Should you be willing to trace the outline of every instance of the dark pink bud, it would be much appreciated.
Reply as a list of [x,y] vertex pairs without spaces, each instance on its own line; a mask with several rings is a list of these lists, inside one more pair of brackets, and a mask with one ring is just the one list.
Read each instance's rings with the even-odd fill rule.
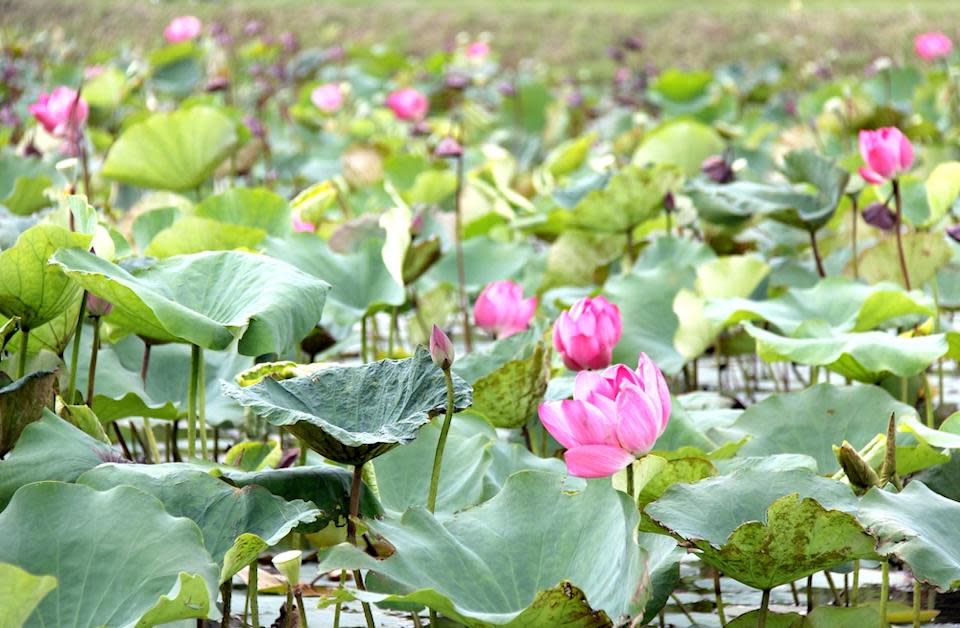
[[100,317],[108,315],[111,312],[113,307],[111,303],[91,293],[87,293],[86,306],[89,316],[96,317]]
[[896,218],[895,214],[888,206],[883,203],[878,202],[870,205],[863,210],[863,219],[870,225],[885,231],[890,231],[894,229],[896,222]]
[[438,144],[435,149],[435,156],[442,158],[458,158],[462,156],[463,152],[462,146],[457,141],[451,137],[444,137]]
[[946,231],[947,235],[957,242],[960,242],[960,224],[954,225],[947,227]]
[[732,182],[734,179],[734,173],[732,167],[723,156],[715,155],[706,158],[701,165],[701,171],[709,178],[715,182],[723,184]]
[[439,367],[444,370],[448,370],[451,366],[454,360],[455,356],[453,344],[449,338],[437,325],[433,325],[429,343],[429,347],[432,360]]

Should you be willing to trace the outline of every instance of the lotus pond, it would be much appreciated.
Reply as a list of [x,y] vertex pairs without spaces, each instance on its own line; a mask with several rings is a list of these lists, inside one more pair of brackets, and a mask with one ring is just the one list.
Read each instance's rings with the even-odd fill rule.
[[409,56],[384,45],[313,47],[252,21],[237,28],[184,15],[140,45],[89,54],[65,45],[53,53],[42,36],[0,38],[0,627],[293,626],[599,627],[690,625],[812,628],[960,622],[960,329],[960,58],[944,33],[917,33],[909,55],[877,60],[863,74],[842,76],[781,64],[652,70],[636,37],[616,41],[611,81],[564,79],[539,63],[501,64],[495,38],[464,35],[431,55]]

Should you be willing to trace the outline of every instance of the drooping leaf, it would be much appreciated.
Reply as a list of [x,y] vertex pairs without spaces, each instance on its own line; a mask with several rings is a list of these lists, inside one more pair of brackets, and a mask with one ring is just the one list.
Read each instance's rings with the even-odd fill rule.
[[161,342],[187,342],[209,349],[222,350],[238,337],[240,353],[253,356],[281,351],[302,339],[315,326],[321,315],[328,285],[282,262],[268,257],[235,251],[202,253],[169,258],[134,274],[81,249],[64,249],[57,254],[53,263],[89,291],[113,304],[113,311],[103,320],[146,338]]
[[[331,367],[311,375],[278,381],[268,378],[254,385],[242,388],[227,382],[222,383],[225,394],[253,410],[277,427],[284,427],[320,454],[334,461],[349,464],[362,464],[400,444],[412,441],[423,425],[446,409],[446,386],[442,371],[433,364],[428,351],[419,346],[414,357],[402,360],[385,360],[354,367]],[[454,376],[455,411],[463,410],[471,404],[471,389],[459,376]]]
[[204,182],[236,147],[238,140],[235,122],[217,109],[209,106],[196,106],[167,113],[156,113],[126,129],[111,147],[102,170],[103,176],[129,184],[148,188],[181,191],[195,189]]
[[[9,562],[35,574],[55,576],[59,585],[41,601],[28,623],[64,627],[151,625],[180,619],[216,617],[217,568],[204,548],[200,531],[193,522],[167,514],[159,500],[133,487],[121,486],[101,493],[86,486],[56,482],[39,482],[20,489],[0,516],[0,533],[7,541],[0,548],[0,562]],[[137,549],[138,557],[135,561],[119,548]]]

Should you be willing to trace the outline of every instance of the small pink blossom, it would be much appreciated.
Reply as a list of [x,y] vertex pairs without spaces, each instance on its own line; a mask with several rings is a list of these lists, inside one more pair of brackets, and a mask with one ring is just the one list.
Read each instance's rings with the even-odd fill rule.
[[413,88],[405,87],[390,93],[386,100],[386,104],[393,112],[398,119],[410,121],[420,121],[425,117],[429,109],[429,102],[425,95]]
[[942,32],[928,32],[918,35],[914,40],[914,46],[916,54],[925,61],[933,61],[937,59],[949,56],[952,52],[953,46],[951,39]]
[[71,88],[64,86],[56,87],[50,94],[40,93],[37,102],[30,105],[28,109],[40,124],[50,133],[59,137],[65,137],[69,133],[71,124],[75,126],[82,125],[88,117],[89,109],[86,101],[82,98],[77,99],[77,92]]
[[534,315],[537,305],[537,297],[524,298],[522,286],[507,279],[490,283],[481,292],[476,301],[474,308],[474,319],[478,326],[500,338],[506,337],[520,332],[526,329]]
[[566,366],[573,370],[587,370],[604,368],[611,363],[613,349],[620,339],[622,332],[622,318],[618,307],[602,296],[592,298],[586,297],[578,301],[567,311],[563,312],[555,323],[553,335],[554,347],[561,355]]
[[310,96],[310,100],[317,108],[326,113],[333,113],[339,110],[342,106],[344,102],[344,94],[342,88],[337,83],[328,83],[319,86],[313,89]]
[[490,47],[488,43],[484,41],[476,41],[469,44],[466,49],[466,56],[472,60],[481,60],[487,57],[490,52]]
[[200,19],[194,16],[187,15],[177,17],[172,20],[164,30],[164,36],[167,42],[172,43],[177,43],[192,40],[199,36],[202,30],[202,23]]
[[865,165],[859,169],[860,176],[869,183],[878,184],[897,177],[910,169],[914,159],[914,153],[912,145],[907,137],[896,127],[886,127],[876,130],[861,130],[859,134],[859,149]]

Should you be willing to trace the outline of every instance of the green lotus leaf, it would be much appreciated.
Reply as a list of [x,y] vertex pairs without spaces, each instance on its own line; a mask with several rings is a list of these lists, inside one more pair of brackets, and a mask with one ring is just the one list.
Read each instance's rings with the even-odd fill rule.
[[550,342],[539,329],[531,329],[496,341],[487,347],[469,354],[455,362],[453,370],[473,387],[473,400],[472,411],[482,415],[496,427],[515,428],[522,426],[535,414],[538,406],[543,400],[549,377],[552,352]]
[[[262,486],[273,494],[290,502],[301,500],[313,503],[319,510],[316,521],[297,526],[297,532],[316,532],[332,524],[345,529],[352,479],[352,473],[345,469],[331,465],[312,465],[248,472],[225,468],[221,469],[222,479],[235,487]],[[370,488],[363,483],[360,500],[360,513],[364,518],[382,517],[383,510]]]
[[832,447],[846,440],[857,450],[866,446],[876,435],[885,433],[889,417],[893,412],[897,417],[916,416],[913,408],[896,400],[880,387],[869,385],[843,386],[822,383],[800,391],[773,395],[746,409],[737,420],[733,427],[752,436],[739,452],[737,456],[767,456],[779,454],[804,454],[815,458],[820,473],[832,473],[839,468]]
[[[444,412],[446,407],[446,386],[442,371],[434,365],[427,350],[419,346],[414,357],[402,360],[385,360],[354,367],[331,367],[310,375],[278,381],[268,378],[254,385],[242,388],[227,382],[222,383],[225,394],[253,410],[277,427],[284,427],[326,458],[345,464],[362,464],[400,444],[411,442],[430,418]],[[455,411],[463,410],[471,405],[471,388],[459,377],[454,375]]]
[[756,342],[756,352],[766,362],[787,361],[816,366],[823,366],[845,377],[867,383],[878,382],[886,373],[902,377],[910,377],[923,371],[949,350],[947,340],[944,334],[914,337],[902,337],[878,331],[851,333],[838,333],[821,323],[814,321],[800,326],[794,337],[781,336],[746,323],[744,329]]
[[938,164],[930,173],[925,183],[925,187],[930,214],[921,226],[929,226],[937,223],[944,216],[960,194],[960,162],[951,161]]
[[562,232],[552,243],[546,255],[546,269],[539,291],[566,286],[589,286],[597,283],[598,277],[606,266],[623,255],[626,239],[625,235],[573,229],[569,229]]
[[213,251],[243,249],[254,250],[266,236],[266,232],[261,229],[246,226],[224,223],[212,219],[196,216],[183,216],[164,229],[155,234],[144,251],[145,255],[162,259],[174,256]]
[[36,576],[14,565],[6,563],[0,563],[0,628],[22,628],[36,607],[45,596],[57,586],[57,579],[51,576]]
[[257,471],[274,467],[280,462],[283,453],[279,442],[275,440],[264,441],[246,441],[235,444],[224,455],[224,464],[236,467],[244,471]]
[[611,177],[605,187],[587,193],[574,208],[572,222],[574,226],[591,231],[625,233],[641,223],[654,217],[662,210],[664,196],[679,183],[682,175],[676,167],[671,165],[661,165],[650,167],[628,166]]
[[849,488],[839,483],[805,471],[767,472],[740,471],[732,474],[708,479],[692,484],[675,484],[659,499],[646,507],[645,511],[654,521],[672,534],[691,543],[701,551],[700,558],[733,578],[755,588],[767,589],[793,581],[852,559],[876,557],[873,538],[864,531],[853,514],[857,509],[857,502]]
[[280,195],[265,188],[233,188],[222,193],[207,197],[193,209],[194,215],[227,224],[240,226],[260,230],[272,236],[282,237],[288,234],[291,228],[291,212],[289,203]]
[[369,521],[370,529],[386,538],[396,550],[392,556],[379,562],[351,546],[341,545],[319,554],[320,570],[342,567],[370,569],[367,593],[357,592],[352,595],[374,602],[424,604],[471,628],[494,626],[556,626],[587,627],[610,626],[640,612],[643,606],[643,554],[633,535],[638,513],[627,497],[602,480],[571,487],[563,476],[526,470],[509,477],[502,491],[491,500],[462,512],[443,524],[421,507],[408,510],[400,520]]
[[879,552],[884,555],[893,555],[907,564],[917,579],[935,586],[941,590],[960,589],[960,530],[957,525],[960,515],[960,503],[935,493],[921,482],[913,480],[899,494],[873,489],[861,499],[859,516],[865,527],[880,539]]
[[667,603],[671,595],[680,583],[680,561],[686,553],[684,549],[678,546],[677,542],[673,539],[664,535],[645,533],[640,532],[638,536],[639,545],[645,550],[647,559],[645,567],[650,579],[650,594],[644,609],[641,625],[646,625],[653,621]]
[[[485,236],[480,236],[467,239],[463,243],[463,253],[465,284],[466,289],[471,292],[477,292],[490,282],[518,276],[533,256],[533,249],[529,244],[522,242],[503,242],[494,240]],[[435,283],[442,282],[458,286],[458,276],[455,252],[451,246],[423,278]]]
[[0,388],[0,457],[5,456],[14,446],[26,426],[40,419],[45,409],[53,400],[56,371],[39,371],[27,375]]
[[[151,465],[131,464],[104,464],[78,477],[77,483],[102,491],[123,485],[132,486],[160,500],[167,513],[176,517],[185,517],[195,522],[202,532],[204,546],[212,558],[221,567],[219,581],[223,582],[257,557],[259,551],[251,555],[239,550],[252,540],[247,536],[241,541],[242,535],[253,535],[267,546],[278,543],[299,524],[312,522],[322,513],[310,503],[301,500],[287,501],[274,495],[264,487],[252,485],[238,489],[204,471],[186,464],[171,463]],[[234,570],[225,569],[225,556],[229,553],[234,557],[247,559],[234,561]]]
[[[81,303],[79,297],[75,302],[70,304],[62,313],[56,316],[51,320],[31,330],[28,341],[28,355],[33,356],[45,350],[57,355],[61,355],[69,345],[76,327]],[[11,354],[16,354],[19,350],[20,343],[22,336],[16,332],[10,339],[6,347]],[[0,315],[0,321],[10,321]]]
[[[902,238],[905,258],[912,286],[919,287],[934,277],[939,269],[945,266],[953,257],[952,249],[940,232],[923,232],[918,231],[904,234]],[[891,236],[885,238],[875,245],[861,252],[858,261],[858,272],[863,279],[871,283],[890,282],[903,285],[903,280],[895,238]]]
[[[200,531],[193,522],[167,514],[159,500],[133,487],[121,486],[101,493],[86,486],[56,482],[38,482],[19,489],[0,517],[0,535],[7,540],[0,549],[0,562],[9,562],[32,573],[53,576],[60,585],[42,600],[26,625],[69,627],[106,626],[146,626],[180,619],[216,617],[217,569],[203,545]],[[131,560],[128,553],[136,550],[137,560]]]
[[[0,511],[4,508],[17,490],[24,485],[45,480],[72,482],[84,472],[106,461],[120,460],[119,453],[106,444],[90,436],[47,410],[41,419],[28,425],[24,430],[16,446],[4,460],[0,461]],[[51,455],[50,451],[57,451],[56,455]]]
[[268,257],[235,251],[201,253],[170,258],[133,274],[118,266],[80,249],[64,249],[54,257],[54,266],[62,269],[90,292],[113,303],[113,311],[103,320],[121,328],[158,342],[185,342],[215,350],[225,349],[238,336],[240,354],[255,356],[284,350],[305,337],[320,318],[328,285],[282,262]]
[[21,157],[3,150],[0,154],[0,206],[6,207],[14,215],[27,215],[51,205],[51,201],[45,193],[55,182],[62,179],[57,170],[40,159]]
[[720,154],[724,148],[723,140],[711,127],[691,119],[677,119],[662,124],[647,135],[633,156],[633,163],[637,165],[645,165],[649,163],[674,165],[680,168],[687,177],[692,177],[699,173],[702,161],[709,156]]
[[63,247],[87,247],[91,239],[90,235],[73,232],[53,224],[39,224],[22,233],[12,247],[0,253],[0,313],[8,318],[19,317],[22,328],[33,329],[56,318],[81,299],[82,288],[65,275],[60,267],[47,262],[51,256]]
[[102,169],[102,175],[107,178],[146,188],[180,191],[194,189],[206,181],[219,165],[235,148],[238,142],[236,123],[218,109],[207,106],[195,106],[167,113],[155,113],[127,128],[111,147]]

